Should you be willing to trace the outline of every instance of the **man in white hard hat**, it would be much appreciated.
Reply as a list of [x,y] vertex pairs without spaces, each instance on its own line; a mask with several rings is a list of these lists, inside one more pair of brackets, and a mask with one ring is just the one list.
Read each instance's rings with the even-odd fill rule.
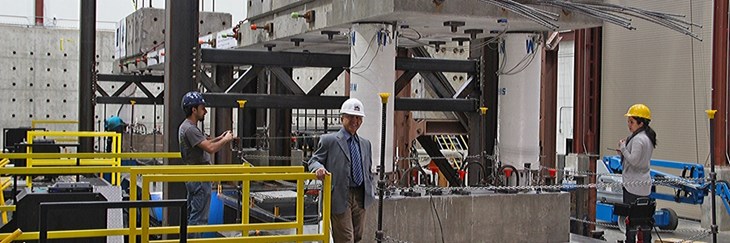
[[375,200],[372,185],[373,178],[370,170],[372,163],[372,156],[371,143],[366,139],[358,135],[357,131],[361,125],[365,116],[362,103],[358,99],[350,98],[341,105],[340,118],[343,127],[337,133],[323,135],[320,139],[317,149],[309,161],[309,169],[316,174],[319,179],[323,179],[326,174],[332,174],[332,199],[331,203],[332,211],[331,215],[333,238],[335,243],[348,242],[361,242],[366,214],[366,209]]

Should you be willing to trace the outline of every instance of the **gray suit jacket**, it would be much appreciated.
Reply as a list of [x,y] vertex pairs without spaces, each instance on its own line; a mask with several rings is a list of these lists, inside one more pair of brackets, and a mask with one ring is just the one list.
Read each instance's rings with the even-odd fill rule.
[[[336,133],[328,134],[322,136],[319,141],[318,147],[309,161],[309,170],[313,172],[322,167],[326,168],[332,175],[332,198],[331,205],[333,214],[340,214],[345,212],[347,205],[349,188],[351,177],[351,165],[352,165],[348,143],[345,139],[346,130],[342,129]],[[365,138],[358,136],[360,144],[364,177],[364,187],[365,191],[364,200],[364,205],[366,209],[375,199],[373,192],[371,167],[372,163],[372,156],[371,143]]]

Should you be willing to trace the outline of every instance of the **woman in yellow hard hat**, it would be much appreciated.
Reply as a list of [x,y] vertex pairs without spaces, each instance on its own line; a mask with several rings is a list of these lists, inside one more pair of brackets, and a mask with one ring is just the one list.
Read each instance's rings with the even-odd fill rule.
[[[649,166],[653,151],[657,144],[656,133],[649,125],[651,118],[651,113],[649,108],[643,104],[635,104],[629,108],[628,112],[624,115],[627,119],[628,128],[632,135],[619,141],[619,152],[622,157],[622,164],[623,168],[622,177],[624,185],[623,188],[623,202],[626,204],[632,204],[639,198],[650,196],[652,188],[650,170]],[[651,242],[651,226],[647,225],[640,225],[642,233],[642,238],[643,242]],[[636,242],[636,228],[630,229],[627,225],[625,242],[630,243]]]

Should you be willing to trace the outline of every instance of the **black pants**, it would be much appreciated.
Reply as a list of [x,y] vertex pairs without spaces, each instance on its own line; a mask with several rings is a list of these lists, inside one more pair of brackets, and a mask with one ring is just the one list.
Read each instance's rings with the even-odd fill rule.
[[[625,243],[636,243],[636,237],[638,229],[634,227],[630,229],[627,224],[627,228],[625,234],[626,238]],[[652,226],[650,225],[640,225],[641,231],[643,237],[642,240],[647,243],[651,242],[651,238],[652,238],[651,234]],[[635,202],[637,198],[645,197],[647,196],[638,196],[628,192],[624,187],[623,192],[623,203],[627,204],[631,204]]]

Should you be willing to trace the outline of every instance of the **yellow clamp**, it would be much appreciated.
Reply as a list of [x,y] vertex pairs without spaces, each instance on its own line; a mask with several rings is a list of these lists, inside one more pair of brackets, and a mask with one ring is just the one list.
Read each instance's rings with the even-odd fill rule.
[[718,111],[716,110],[708,110],[704,111],[706,112],[708,117],[710,120],[714,119],[715,113]]
[[130,100],[131,105],[133,106],[137,103],[136,102],[135,100]]
[[380,99],[381,97],[381,101],[384,105],[385,104],[388,102],[389,95],[390,97],[390,93],[379,93]]
[[488,109],[487,107],[480,107],[479,109],[482,115],[485,115]]
[[240,109],[243,109],[247,101],[248,100],[237,100],[237,102],[239,106]]

